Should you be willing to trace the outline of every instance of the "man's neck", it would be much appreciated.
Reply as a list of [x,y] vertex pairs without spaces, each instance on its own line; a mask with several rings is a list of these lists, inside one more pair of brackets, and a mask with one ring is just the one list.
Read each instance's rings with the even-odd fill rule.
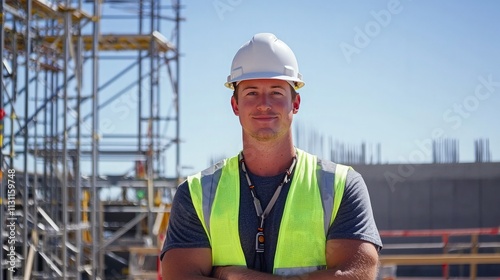
[[252,174],[259,176],[273,176],[285,172],[290,166],[295,155],[295,150],[290,136],[290,139],[284,139],[281,141],[260,142],[249,140],[243,140],[243,153],[246,166]]

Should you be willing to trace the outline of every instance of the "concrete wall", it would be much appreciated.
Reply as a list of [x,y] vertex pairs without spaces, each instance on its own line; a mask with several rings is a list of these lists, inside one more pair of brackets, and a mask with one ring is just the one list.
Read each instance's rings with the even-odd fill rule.
[[368,187],[377,224],[380,230],[403,229],[436,229],[486,227],[500,227],[500,163],[467,163],[465,164],[432,164],[410,165],[365,165],[353,166],[355,170],[361,173]]
[[[413,165],[409,164],[393,165],[365,165],[353,166],[355,170],[361,173],[369,189],[374,214],[379,230],[443,229],[500,227],[500,163],[464,163],[462,164],[427,164]],[[398,275],[409,276],[417,275],[438,276],[442,273],[441,267],[406,267],[398,268]],[[481,265],[478,272],[480,276],[500,276],[500,265]],[[467,276],[469,270],[468,266],[452,266],[449,271],[456,276]],[[441,236],[431,238],[407,238],[405,242],[441,242]],[[500,236],[480,236],[480,242],[500,242]],[[384,244],[400,243],[404,239],[388,238],[383,238]],[[469,242],[470,237],[453,237],[450,242]],[[486,252],[500,252],[500,248],[480,249]],[[427,249],[426,253],[439,253],[443,249]],[[383,250],[382,254],[394,254],[397,250]],[[417,250],[407,250],[403,253],[412,253],[423,252]]]

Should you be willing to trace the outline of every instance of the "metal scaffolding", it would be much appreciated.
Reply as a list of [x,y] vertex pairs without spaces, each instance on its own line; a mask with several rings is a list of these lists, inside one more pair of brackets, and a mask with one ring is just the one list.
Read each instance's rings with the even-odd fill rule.
[[[0,239],[1,279],[123,279],[127,273],[107,275],[109,257],[123,263],[129,260],[118,255],[132,242],[139,247],[158,247],[169,202],[180,179],[180,158],[179,77],[181,5],[179,0],[173,0],[167,6],[159,0],[77,0],[0,0],[2,67],[0,78],[0,140],[1,152],[0,219],[2,225]],[[121,224],[107,219],[116,212],[127,217]],[[110,198],[117,188],[121,198]]]

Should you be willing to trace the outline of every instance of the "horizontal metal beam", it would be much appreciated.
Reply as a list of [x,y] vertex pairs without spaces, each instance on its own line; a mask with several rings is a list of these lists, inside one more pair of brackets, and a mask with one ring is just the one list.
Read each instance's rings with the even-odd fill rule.
[[140,213],[140,214],[130,221],[119,230],[114,233],[110,238],[106,239],[104,243],[101,247],[100,250],[104,249],[115,241],[132,228],[141,221],[147,216],[147,213]]
[[430,265],[453,264],[500,264],[500,254],[419,254],[417,255],[381,255],[379,258],[380,263],[383,265],[395,264],[396,265]]

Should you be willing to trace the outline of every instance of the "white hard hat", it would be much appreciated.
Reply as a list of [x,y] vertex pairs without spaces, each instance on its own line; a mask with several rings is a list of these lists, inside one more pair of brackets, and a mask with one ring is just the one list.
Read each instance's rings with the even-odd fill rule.
[[233,83],[245,80],[258,79],[276,79],[288,81],[295,89],[299,89],[305,84],[302,80],[302,76],[299,72],[298,64],[295,56],[292,50],[282,41],[277,38],[274,34],[268,33],[258,33],[248,42],[241,47],[233,58],[231,69],[231,73],[227,78],[226,87],[234,90]]

